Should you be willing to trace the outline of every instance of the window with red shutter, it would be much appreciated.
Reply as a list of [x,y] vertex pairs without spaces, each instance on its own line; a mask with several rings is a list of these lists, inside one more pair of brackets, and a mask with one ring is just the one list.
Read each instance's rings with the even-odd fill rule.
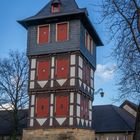
[[38,44],[44,44],[49,42],[50,36],[50,29],[49,25],[45,25],[43,26],[39,26],[38,29]]
[[92,54],[93,41],[91,37],[90,38],[90,46],[89,50]]
[[48,60],[44,61],[38,61],[37,64],[37,80],[48,80],[50,75],[50,61]]
[[68,28],[68,23],[59,23],[61,24],[57,24],[57,26],[56,31],[57,29],[56,34],[57,32],[56,37],[56,41],[61,41],[59,42],[68,40],[68,31],[69,33]]
[[57,58],[56,63],[56,78],[59,79],[66,79],[68,77],[69,71],[69,62],[68,58],[64,57],[66,58]]
[[81,107],[80,116],[83,118],[85,118],[85,100],[84,96],[81,95]]
[[88,48],[88,36],[89,36],[88,32],[86,32],[85,43],[85,47]]
[[67,116],[68,115],[69,101],[69,97],[67,96],[56,96],[56,106],[55,104],[56,110],[56,116],[58,117]]
[[90,53],[93,54],[93,39],[92,38],[86,30],[85,37],[85,46]]
[[83,70],[83,82],[86,83],[86,63],[84,61]]
[[90,85],[90,83],[91,79],[90,81],[91,77],[90,72],[90,68],[87,64],[86,69],[86,83],[89,87]]
[[89,100],[87,99],[85,99],[85,118],[88,119],[89,117]]
[[55,13],[60,12],[60,4],[53,4],[52,7],[52,13]]
[[47,117],[48,117],[49,113],[49,98],[47,97],[38,97],[36,101],[36,116],[40,118]]

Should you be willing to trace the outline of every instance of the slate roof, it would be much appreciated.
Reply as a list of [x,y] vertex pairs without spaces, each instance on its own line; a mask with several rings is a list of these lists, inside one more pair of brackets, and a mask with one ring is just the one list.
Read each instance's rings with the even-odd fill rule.
[[51,1],[47,4],[35,15],[31,17],[27,18],[24,20],[22,21],[35,20],[45,18],[60,16],[68,15],[70,14],[83,12],[81,13],[87,13],[86,8],[78,8],[78,6],[76,2],[74,1],[76,0],[61,0],[61,6],[60,10],[61,8],[60,12],[56,13],[52,13],[51,11],[51,7],[52,1]]
[[[12,114],[11,112],[4,111],[0,111],[0,135],[11,135],[13,131]],[[23,128],[27,128],[27,118],[28,110],[20,110],[19,113],[19,117],[21,120],[20,119],[18,134],[21,135],[22,133]]]
[[126,132],[133,132],[135,128],[135,118],[126,111],[123,109],[113,105],[102,105],[100,106],[94,106],[93,109],[93,129],[95,129],[95,132],[98,133],[109,133]]
[[75,0],[63,0],[59,1],[61,2],[60,12],[52,13],[51,11],[51,7],[52,1],[51,1],[45,6],[35,15],[31,17],[27,18],[23,20],[18,21],[19,23],[27,29],[29,26],[33,25],[46,24],[54,22],[58,22],[60,19],[60,21],[64,21],[72,19],[81,19],[81,20],[85,26],[86,26],[88,30],[94,38],[98,46],[102,46],[103,44],[101,40],[93,26],[88,17],[88,13],[86,9],[87,8],[79,8]]

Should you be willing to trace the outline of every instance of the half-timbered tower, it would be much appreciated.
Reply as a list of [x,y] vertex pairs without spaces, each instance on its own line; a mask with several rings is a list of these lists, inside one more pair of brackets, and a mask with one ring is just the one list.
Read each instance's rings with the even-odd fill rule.
[[92,104],[94,89],[94,74],[96,67],[96,46],[103,45],[99,37],[91,23],[88,17],[87,9],[79,9],[75,1],[76,0],[52,0],[40,11],[36,15],[18,22],[23,25],[28,31],[28,40],[27,55],[29,59],[30,63],[29,89],[30,103],[30,107],[29,122],[28,127],[33,129],[42,128],[74,128],[91,129],[92,121]]

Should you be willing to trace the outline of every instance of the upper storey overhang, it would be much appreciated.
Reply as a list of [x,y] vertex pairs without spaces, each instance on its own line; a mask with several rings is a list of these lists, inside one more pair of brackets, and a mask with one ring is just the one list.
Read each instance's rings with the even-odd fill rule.
[[61,0],[60,12],[52,13],[51,9],[52,3],[54,1],[51,1],[39,12],[34,16],[27,18],[23,20],[18,21],[19,23],[27,29],[31,26],[44,24],[60,22],[68,20],[78,19],[81,20],[81,21],[85,27],[92,36],[94,39],[97,46],[103,46],[103,44],[95,29],[92,24],[90,20],[89,19],[87,10],[84,8],[78,8],[77,4],[76,4],[75,0],[71,0],[71,2],[69,5],[69,0]]

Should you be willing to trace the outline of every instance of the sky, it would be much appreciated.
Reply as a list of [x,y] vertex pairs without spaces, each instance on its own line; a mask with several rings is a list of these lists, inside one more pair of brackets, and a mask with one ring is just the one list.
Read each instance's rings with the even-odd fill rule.
[[[21,25],[16,22],[19,20],[21,20],[34,15],[42,8],[46,5],[49,0],[0,0],[0,53],[0,58],[5,58],[8,54],[9,50],[15,50],[26,51],[27,43],[27,32]],[[112,52],[113,47],[113,43],[107,41],[109,34],[105,29],[105,25],[103,24],[99,24],[96,22],[98,18],[98,14],[100,14],[100,11],[96,11],[97,7],[94,5],[98,4],[99,0],[76,0],[77,3],[80,8],[86,7],[88,9],[89,17],[95,28],[97,32],[101,38],[104,44],[104,46],[100,47],[97,48],[97,69],[95,75],[95,91],[96,91],[102,87],[105,93],[105,94],[104,98],[101,98],[99,94],[96,95],[93,104],[96,105],[111,104],[120,105],[120,103],[115,103],[111,100],[118,94],[117,85],[116,87],[115,61],[114,61],[109,57],[111,52]]]

